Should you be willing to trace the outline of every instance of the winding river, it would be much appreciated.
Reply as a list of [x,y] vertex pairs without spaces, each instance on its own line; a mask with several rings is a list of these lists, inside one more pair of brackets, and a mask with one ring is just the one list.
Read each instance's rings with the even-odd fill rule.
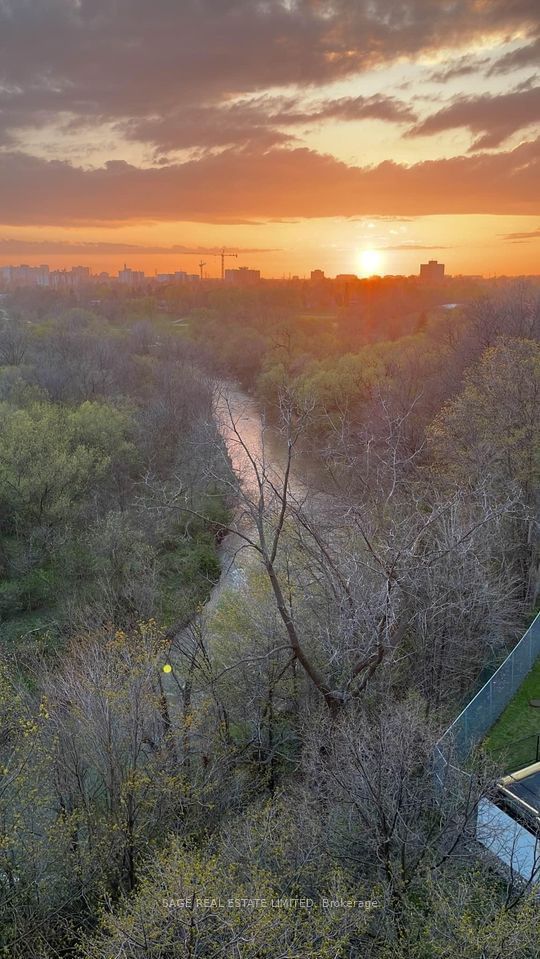
[[[256,500],[258,492],[255,470],[250,458],[254,460],[259,469],[263,463],[266,475],[279,487],[282,482],[287,459],[287,442],[280,430],[266,422],[255,399],[244,392],[235,384],[227,382],[220,384],[215,405],[215,417],[234,471],[246,496]],[[225,586],[242,587],[245,583],[244,567],[248,561],[245,549],[238,559],[238,550],[242,540],[235,534],[230,532],[224,539],[220,547],[220,556],[222,571],[220,579],[212,591],[206,607],[211,609]],[[328,498],[320,491],[322,471],[314,458],[296,450],[293,461],[289,481],[289,496],[298,500],[304,499],[308,492],[317,489],[319,497]]]
[[[249,493],[256,493],[256,487],[254,471],[246,451],[259,463],[264,462],[266,469],[275,476],[283,476],[287,453],[286,441],[278,429],[264,422],[263,416],[255,399],[244,392],[236,384],[226,382],[219,384],[215,408],[216,419],[234,470],[240,480],[245,491]],[[306,488],[307,479],[313,471],[314,465],[305,455],[296,453],[294,458],[293,469],[291,475],[291,490],[299,496]]]

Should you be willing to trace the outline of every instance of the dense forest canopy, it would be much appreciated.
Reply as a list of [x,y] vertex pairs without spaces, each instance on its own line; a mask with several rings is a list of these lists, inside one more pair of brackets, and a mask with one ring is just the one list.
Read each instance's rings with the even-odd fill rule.
[[[304,284],[264,284],[254,290],[168,288],[143,296],[90,287],[75,294],[19,290],[0,300],[0,952],[15,959],[191,957],[364,957],[438,959],[538,955],[540,933],[530,892],[503,879],[477,857],[470,824],[477,799],[488,792],[495,772],[480,755],[473,786],[437,798],[430,764],[434,744],[484,670],[501,661],[538,607],[540,588],[538,521],[540,453],[540,288],[528,281],[456,285],[452,309],[437,292],[398,277],[333,296]],[[255,449],[243,431],[238,396],[258,410],[264,441]],[[246,475],[234,474],[240,458]]]

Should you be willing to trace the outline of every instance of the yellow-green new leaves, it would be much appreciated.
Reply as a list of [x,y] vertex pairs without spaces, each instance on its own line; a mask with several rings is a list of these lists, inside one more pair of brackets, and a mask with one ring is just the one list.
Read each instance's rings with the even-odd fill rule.
[[503,339],[485,352],[479,364],[468,373],[463,391],[443,408],[431,429],[431,443],[436,459],[446,474],[458,480],[490,478],[501,485],[519,484],[528,493],[538,484],[540,464],[540,346],[535,340]]
[[[210,959],[231,955],[241,959],[299,959],[335,959],[349,955],[349,942],[365,927],[369,914],[360,903],[358,894],[335,876],[328,877],[328,892],[326,896],[298,895],[284,892],[287,876],[278,878],[255,862],[231,861],[225,850],[212,851],[188,849],[175,838],[169,848],[157,858],[134,896],[127,900],[113,913],[103,912],[100,932],[82,945],[82,956],[86,959],[111,959],[119,955],[133,959],[183,959],[199,957]],[[336,905],[336,888],[340,889],[340,905]]]
[[532,890],[521,889],[505,898],[505,884],[477,867],[457,870],[449,877],[434,876],[420,886],[415,897],[411,897],[402,914],[400,932],[381,944],[378,953],[380,959],[477,959],[501,959],[510,955],[516,959],[536,959],[540,949],[540,928],[538,922],[538,903]]
[[86,403],[74,411],[69,411],[45,402],[39,402],[18,410],[4,403],[0,409],[0,503],[6,520],[17,528],[58,522],[69,517],[90,486],[94,488],[106,480],[111,469],[121,461],[133,461],[134,449],[128,438],[130,420],[124,413],[104,404]]

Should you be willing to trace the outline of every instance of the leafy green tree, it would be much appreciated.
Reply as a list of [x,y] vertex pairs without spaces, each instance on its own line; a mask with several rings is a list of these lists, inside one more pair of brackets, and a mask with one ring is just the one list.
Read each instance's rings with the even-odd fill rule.
[[516,506],[514,525],[506,530],[509,538],[513,564],[517,565],[527,603],[536,604],[540,589],[540,548],[537,519],[538,515],[540,480],[540,343],[526,339],[502,338],[485,351],[478,365],[467,373],[464,390],[444,407],[431,428],[430,439],[436,470],[444,483],[461,484],[483,487],[495,501],[501,501],[515,490],[519,496],[520,506]]
[[26,409],[15,409],[5,403],[0,409],[0,501],[2,505],[4,526],[21,533],[33,526],[52,526],[73,517],[81,503],[91,491],[114,480],[121,485],[126,460],[133,462],[135,450],[127,436],[129,421],[125,414],[112,407],[93,403],[85,403],[77,410],[70,412],[49,403],[32,403]]
[[519,484],[528,499],[536,495],[540,471],[540,345],[536,341],[521,339],[501,339],[483,354],[479,364],[467,373],[463,391],[443,408],[430,430],[432,447],[437,462],[447,474],[460,480],[465,478],[473,482],[484,477],[501,486]]
[[408,902],[400,936],[382,942],[376,954],[381,959],[455,959],[474,957],[481,959],[505,959],[510,955],[519,959],[536,959],[540,949],[540,936],[537,898],[532,890],[526,889],[507,895],[504,884],[479,867],[450,870],[447,875],[435,875],[424,884]]
[[[232,849],[222,845],[215,850],[205,845],[200,851],[185,845],[177,837],[155,860],[134,896],[123,901],[118,908],[102,912],[99,933],[83,941],[81,949],[84,959],[111,959],[118,954],[130,959],[194,959],[200,957],[215,959],[224,955],[233,955],[241,959],[293,959],[300,956],[312,959],[346,959],[369,919],[369,914],[357,904],[361,899],[358,886],[353,887],[337,869],[324,876],[320,895],[308,886],[302,891],[302,876],[295,876],[287,865],[287,837],[268,833],[268,819],[263,816],[255,828],[260,829],[259,843],[284,848],[280,861],[284,869],[279,876],[255,857],[231,856]],[[351,905],[332,906],[324,904],[323,899],[335,903],[340,899]]]

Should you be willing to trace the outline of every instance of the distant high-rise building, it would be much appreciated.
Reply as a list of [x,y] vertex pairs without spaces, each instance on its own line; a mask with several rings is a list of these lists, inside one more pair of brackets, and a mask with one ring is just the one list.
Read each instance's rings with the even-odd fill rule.
[[49,285],[56,289],[66,289],[72,286],[70,273],[64,269],[65,270],[55,270],[50,273],[49,280]]
[[124,268],[118,274],[118,280],[121,284],[128,285],[136,285],[145,281],[145,275],[143,271],[137,271],[127,268],[127,264],[124,264]]
[[314,269],[311,273],[310,277],[312,282],[322,282],[325,278],[325,274],[323,270],[319,269]]
[[42,264],[38,266],[30,266],[26,264],[15,266],[0,267],[0,280],[11,286],[18,287],[40,287],[63,288],[74,288],[91,280],[91,272],[89,267],[83,266],[76,266],[69,270],[51,270],[48,264]]
[[38,286],[45,287],[50,286],[50,274],[48,265],[45,264],[35,267],[23,264],[18,266],[6,266],[1,269],[1,277],[4,282],[10,285],[22,287]]
[[427,282],[436,283],[444,281],[445,271],[445,265],[435,260],[431,260],[426,263],[420,265],[420,279]]
[[260,280],[260,271],[243,267],[236,269],[225,269],[225,281],[240,286],[245,286],[256,285]]
[[36,285],[40,286],[45,287],[49,286],[49,282],[50,270],[48,265],[42,264],[34,270]]
[[173,273],[159,273],[155,275],[155,281],[159,283],[180,283],[195,282],[200,280],[200,274],[189,274],[184,271],[176,271]]
[[71,275],[72,285],[78,285],[83,284],[89,282],[90,278],[90,268],[85,266],[76,266],[71,269]]

